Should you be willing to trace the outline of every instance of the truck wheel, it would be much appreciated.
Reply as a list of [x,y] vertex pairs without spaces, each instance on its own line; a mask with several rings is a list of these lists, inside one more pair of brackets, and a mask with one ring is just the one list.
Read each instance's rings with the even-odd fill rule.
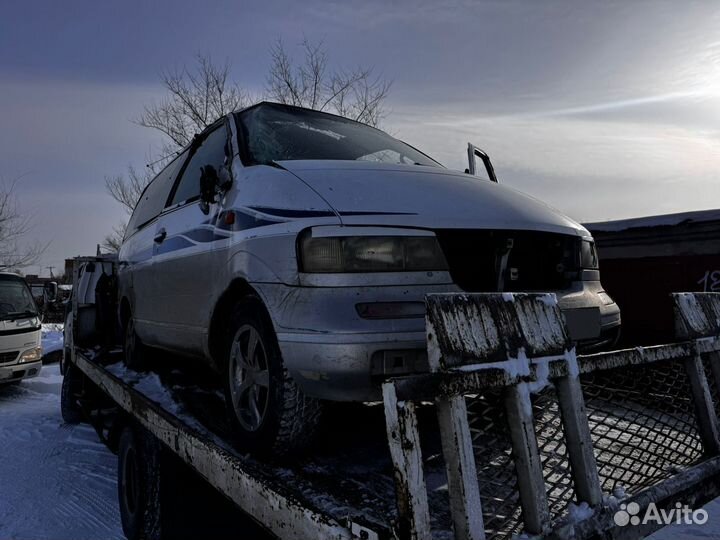
[[68,363],[65,366],[63,379],[61,389],[61,414],[64,422],[68,424],[77,424],[82,422],[84,418],[82,410],[77,400],[79,394],[82,387],[82,382],[81,375],[78,368]]
[[136,333],[135,328],[134,319],[130,316],[125,327],[124,348],[124,354],[123,359],[125,366],[136,371],[145,371],[147,368],[146,353],[146,348]]
[[124,428],[119,440],[118,457],[118,498],[123,532],[128,540],[161,540],[160,489],[160,443],[151,435],[129,426]]
[[238,447],[256,453],[270,453],[279,457],[307,446],[314,433],[320,420],[321,401],[303,395],[284,366],[280,351],[269,317],[259,299],[251,296],[239,303],[232,313],[226,338],[225,389],[225,400],[230,423],[236,436]]

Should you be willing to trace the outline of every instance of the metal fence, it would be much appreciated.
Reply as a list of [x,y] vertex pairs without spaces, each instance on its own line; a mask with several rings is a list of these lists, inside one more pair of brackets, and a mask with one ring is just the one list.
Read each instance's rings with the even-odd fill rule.
[[[551,297],[540,295],[439,295],[428,304],[429,358],[436,371],[433,375],[394,381],[385,385],[386,410],[432,396],[437,405],[448,475],[448,496],[456,538],[507,538],[523,532],[548,536],[587,536],[612,529],[611,513],[620,501],[660,501],[654,487],[667,499],[679,485],[686,488],[720,469],[720,438],[717,427],[718,391],[714,369],[720,375],[719,342],[717,337],[720,308],[720,294],[676,297],[681,337],[691,338],[678,344],[576,357],[565,333],[563,320]],[[400,535],[415,538],[431,537],[423,500],[422,455],[412,436],[392,438],[396,431],[413,427],[412,413],[387,424],[391,448],[403,454],[405,466],[414,462],[419,466],[397,477],[400,499],[399,514],[407,518]],[[568,519],[574,505],[586,504],[584,516]],[[705,308],[705,327],[691,329]],[[702,307],[693,301],[702,296]]]

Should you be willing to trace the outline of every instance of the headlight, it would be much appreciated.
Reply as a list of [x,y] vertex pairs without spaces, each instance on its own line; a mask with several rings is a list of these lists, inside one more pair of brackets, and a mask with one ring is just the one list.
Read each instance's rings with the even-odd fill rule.
[[586,240],[581,241],[581,269],[599,269],[599,263],[597,253],[594,242]]
[[42,347],[34,347],[36,348],[29,349],[25,351],[20,355],[18,363],[28,363],[37,361],[41,359],[42,355]]
[[447,270],[447,264],[436,237],[432,236],[366,236],[344,237],[311,237],[311,231],[307,231],[300,239],[300,271],[311,273],[368,272],[423,271],[436,271]]

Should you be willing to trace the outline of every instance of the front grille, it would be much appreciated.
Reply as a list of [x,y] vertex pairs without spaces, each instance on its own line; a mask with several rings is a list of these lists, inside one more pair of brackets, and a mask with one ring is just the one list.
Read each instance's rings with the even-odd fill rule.
[[435,231],[447,261],[453,281],[466,292],[539,291],[565,290],[578,276],[580,239],[574,236],[534,231],[488,230],[445,230]]
[[16,360],[19,354],[19,351],[10,351],[12,352],[8,352],[0,353],[0,364],[8,363],[12,362]]

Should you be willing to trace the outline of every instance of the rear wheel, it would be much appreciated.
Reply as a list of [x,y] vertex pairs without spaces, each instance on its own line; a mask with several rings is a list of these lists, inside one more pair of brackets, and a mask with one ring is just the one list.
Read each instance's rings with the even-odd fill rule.
[[82,387],[82,382],[80,370],[71,364],[65,364],[64,373],[61,389],[61,414],[65,423],[70,424],[77,424],[83,421],[83,415],[82,410],[78,402],[78,397]]
[[131,315],[125,327],[124,348],[124,356],[123,358],[125,366],[136,371],[143,371],[147,369],[147,361],[146,348],[136,333],[134,320]]
[[269,452],[277,457],[305,448],[313,436],[320,419],[321,401],[305,396],[297,386],[284,366],[277,340],[268,317],[260,300],[251,296],[238,303],[232,315],[226,338],[225,389],[225,399],[230,423],[237,437],[237,444],[242,448],[258,453]]
[[118,454],[118,496],[123,532],[128,540],[157,540],[161,538],[160,489],[160,451],[159,442],[151,435],[141,430],[126,426],[120,436]]

